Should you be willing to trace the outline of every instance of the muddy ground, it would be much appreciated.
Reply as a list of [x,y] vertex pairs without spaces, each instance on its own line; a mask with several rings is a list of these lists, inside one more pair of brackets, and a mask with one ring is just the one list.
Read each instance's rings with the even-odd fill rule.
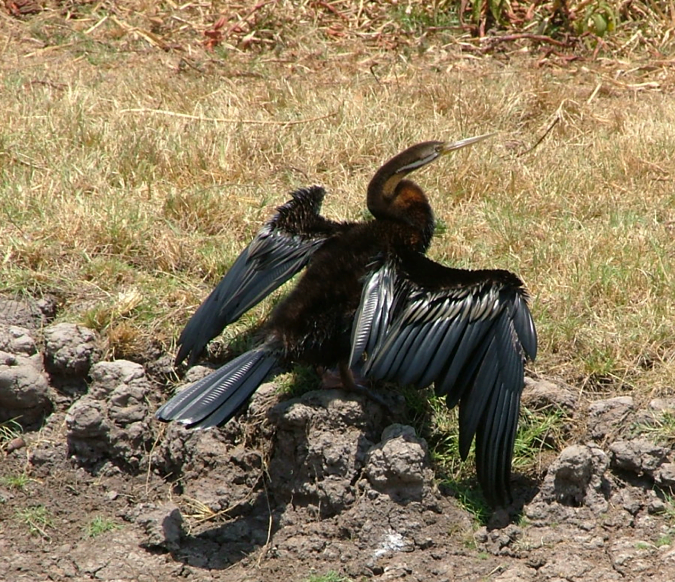
[[[145,365],[126,361],[99,361],[96,334],[78,325],[49,323],[54,311],[48,302],[19,302],[3,298],[0,310],[0,419],[6,428],[17,428],[9,419],[21,416],[24,431],[5,434],[0,455],[0,580],[243,580],[258,581],[417,580],[567,581],[588,580],[672,581],[675,577],[675,512],[671,495],[675,479],[673,452],[667,447],[629,432],[628,427],[658,425],[675,407],[671,400],[657,400],[638,408],[629,396],[591,402],[578,400],[573,388],[541,380],[528,380],[525,399],[531,406],[559,406],[573,423],[585,422],[588,430],[534,479],[516,475],[514,505],[495,514],[483,526],[457,502],[450,488],[437,488],[425,441],[404,423],[406,406],[393,394],[390,407],[335,390],[312,391],[296,399],[281,398],[272,383],[260,389],[246,412],[222,429],[197,433],[153,421],[152,413],[165,397],[163,383],[170,364],[166,355]],[[187,377],[194,379],[205,371],[198,366]]]

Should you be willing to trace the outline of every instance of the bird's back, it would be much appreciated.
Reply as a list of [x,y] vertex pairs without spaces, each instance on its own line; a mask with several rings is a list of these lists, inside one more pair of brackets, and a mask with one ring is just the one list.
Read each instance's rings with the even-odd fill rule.
[[274,309],[265,327],[266,338],[281,342],[286,360],[329,367],[347,359],[350,351],[350,339],[354,316],[360,302],[364,279],[369,272],[386,257],[391,256],[411,235],[406,227],[389,221],[377,220],[356,224],[327,241],[314,255],[305,272],[289,295]]

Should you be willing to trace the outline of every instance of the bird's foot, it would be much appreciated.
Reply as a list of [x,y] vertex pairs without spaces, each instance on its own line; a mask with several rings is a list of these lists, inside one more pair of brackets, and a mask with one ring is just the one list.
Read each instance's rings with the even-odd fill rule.
[[370,389],[369,383],[367,379],[349,368],[346,364],[341,364],[338,370],[324,370],[322,374],[322,388],[329,389],[340,389],[362,395],[377,403],[385,408],[390,408],[391,404],[382,396]]
[[326,390],[335,389],[350,389],[346,387],[345,388],[341,375],[337,369],[325,369],[320,372],[321,376],[321,388]]

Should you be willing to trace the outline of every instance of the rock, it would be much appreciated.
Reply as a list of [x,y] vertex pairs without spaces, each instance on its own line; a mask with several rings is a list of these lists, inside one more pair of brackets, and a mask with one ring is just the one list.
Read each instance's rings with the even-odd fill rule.
[[635,579],[635,575],[639,572],[646,572],[653,566],[658,549],[652,544],[645,540],[640,540],[633,536],[620,537],[612,541],[607,550],[607,553],[615,570],[630,579]]
[[41,369],[37,367],[34,360],[21,356],[0,352],[0,423],[16,417],[23,426],[30,426],[40,421],[52,411],[52,395],[47,380]]
[[645,439],[636,439],[631,441],[619,441],[615,442],[610,445],[612,467],[621,470],[626,471],[640,475],[645,474],[652,476],[655,470],[659,468],[666,458],[668,451],[663,447],[656,445]]
[[503,572],[493,579],[496,582],[526,582],[534,580],[537,574],[537,570],[521,564],[517,563],[509,567]]
[[629,427],[635,414],[635,407],[633,398],[629,396],[623,396],[604,400],[595,401],[588,406],[589,418],[588,422],[590,435],[595,440],[599,440],[611,435],[619,434]]
[[67,323],[60,323],[48,327],[44,330],[45,348],[45,361],[47,369],[50,374],[61,376],[76,376],[85,377],[98,356],[96,335],[93,331],[83,326]]
[[155,400],[154,393],[142,365],[122,360],[112,362],[102,362],[91,367],[92,383],[87,394],[74,403],[69,409],[66,416],[67,437],[70,454],[75,455],[81,463],[90,464],[105,459],[112,459],[134,470],[138,470],[155,438],[157,426],[153,421],[149,404]]
[[576,410],[578,398],[576,394],[566,386],[556,384],[547,380],[537,380],[527,377],[525,379],[525,387],[522,396],[522,404],[528,408],[535,410],[557,409],[563,411],[568,416],[572,416]]
[[514,524],[510,524],[503,528],[490,530],[484,527],[480,528],[476,533],[475,538],[485,550],[494,555],[503,555],[514,556],[516,555],[512,548],[513,544],[522,537],[522,529]]
[[552,474],[553,478],[552,482],[553,488],[551,492],[559,503],[577,506],[584,504],[589,491],[600,492],[602,478],[608,467],[608,460],[606,454],[600,449],[596,447],[580,445],[574,445],[563,450],[559,457],[549,470],[547,477]]
[[150,504],[146,506],[141,506],[139,514],[135,521],[142,526],[147,536],[146,541],[144,545],[153,549],[164,549],[170,551],[174,551],[179,548],[181,539],[184,535],[183,524],[183,519],[178,507],[171,503],[157,507]]
[[539,493],[531,503],[525,507],[525,514],[532,520],[564,520],[575,515],[574,508],[588,508],[593,515],[607,511],[608,484],[605,478],[605,473],[609,466],[609,460],[606,454],[596,445],[574,445],[564,449],[549,468]]
[[25,439],[20,436],[14,438],[9,441],[5,447],[5,453],[9,454],[17,450],[24,448],[26,445]]
[[315,506],[323,517],[334,515],[355,501],[355,488],[352,477],[359,474],[364,466],[367,453],[372,446],[377,434],[375,429],[382,420],[382,410],[380,405],[362,397],[336,390],[321,390],[307,393],[300,397],[277,405],[270,412],[270,419],[277,425],[274,452],[269,464],[269,474],[275,488],[275,495],[285,501]]
[[[9,299],[0,297],[0,323],[9,326],[16,326],[26,328],[33,330],[38,328],[46,321],[40,306],[37,302]],[[46,307],[46,302],[41,302]]]
[[667,511],[668,508],[663,500],[658,497],[653,491],[654,495],[650,497],[649,503],[647,507],[649,514],[661,514]]
[[655,474],[655,480],[658,485],[662,487],[667,487],[675,489],[675,463],[663,463],[658,469]]
[[35,340],[32,336],[32,332],[28,328],[10,325],[10,326],[0,323],[0,351],[8,352],[12,354],[20,354],[30,356],[37,353],[37,349]]
[[430,482],[432,475],[428,458],[428,448],[425,440],[416,436],[414,428],[398,424],[388,426],[383,432],[381,442],[369,450],[366,460],[365,474],[373,488],[387,494],[400,501],[421,500],[425,482]]
[[645,499],[644,489],[637,487],[632,487],[629,485],[617,489],[613,493],[610,499],[611,502],[614,507],[621,507],[626,511],[632,515],[635,516],[645,504]]

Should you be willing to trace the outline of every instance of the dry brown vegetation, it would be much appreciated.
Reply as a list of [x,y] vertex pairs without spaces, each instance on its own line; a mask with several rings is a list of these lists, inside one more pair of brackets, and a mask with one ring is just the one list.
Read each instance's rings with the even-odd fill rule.
[[[504,267],[518,272],[528,284],[542,344],[536,374],[561,377],[583,390],[634,391],[647,397],[671,391],[675,380],[673,234],[675,219],[672,160],[674,146],[673,62],[663,45],[672,30],[663,26],[659,43],[643,44],[650,52],[619,53],[590,51],[557,55],[522,38],[499,44],[502,51],[477,59],[484,45],[457,26],[419,34],[423,21],[409,22],[425,5],[319,3],[199,4],[147,3],[133,11],[130,3],[69,2],[22,20],[1,14],[2,106],[0,113],[1,282],[4,293],[55,294],[61,306],[60,318],[81,321],[102,331],[112,355],[144,359],[152,346],[168,351],[178,329],[255,231],[292,188],[319,182],[330,191],[324,211],[333,218],[358,219],[364,215],[364,187],[378,164],[409,144],[428,139],[451,139],[488,131],[499,132],[493,141],[438,164],[417,177],[430,194],[440,223],[432,251],[434,258],[462,267]],[[227,341],[254,322],[268,305],[226,332]]]
[[[539,360],[529,368],[532,375],[563,380],[588,400],[630,392],[639,407],[654,397],[675,394],[675,195],[674,6],[672,1],[501,2],[501,21],[491,10],[498,2],[468,1],[460,14],[457,2],[278,0],[257,2],[36,2],[13,0],[0,13],[0,295],[55,296],[59,321],[82,322],[100,332],[107,357],[149,362],[171,352],[179,330],[254,233],[293,189],[319,182],[328,189],[324,212],[334,219],[365,220],[365,188],[375,169],[393,154],[418,141],[496,132],[494,139],[427,168],[414,177],[430,195],[439,223],[430,255],[446,264],[469,268],[508,268],[521,275],[530,290],[540,341]],[[583,405],[572,419],[523,409],[514,472],[541,476],[549,461],[539,448],[560,449],[585,431]],[[434,421],[427,434],[439,478],[471,475],[472,465],[457,467],[455,417],[436,401],[405,393],[411,420],[420,410]],[[269,309],[274,297],[225,331],[219,347],[233,350]],[[38,538],[61,541],[61,532],[50,511],[15,514]],[[25,447],[17,422],[0,425],[0,454],[19,465],[9,449]],[[3,476],[3,487],[34,492],[34,467]],[[662,424],[642,427],[642,432],[671,446],[674,432],[671,415]],[[305,369],[278,379],[282,388],[301,391]],[[88,538],[117,527],[101,518],[88,524]],[[71,497],[54,495],[57,511],[73,511]],[[39,483],[50,503],[59,478]],[[96,481],[99,509],[110,505]],[[71,492],[85,488],[73,471]],[[605,33],[590,29],[600,25],[596,13],[605,19]]]

